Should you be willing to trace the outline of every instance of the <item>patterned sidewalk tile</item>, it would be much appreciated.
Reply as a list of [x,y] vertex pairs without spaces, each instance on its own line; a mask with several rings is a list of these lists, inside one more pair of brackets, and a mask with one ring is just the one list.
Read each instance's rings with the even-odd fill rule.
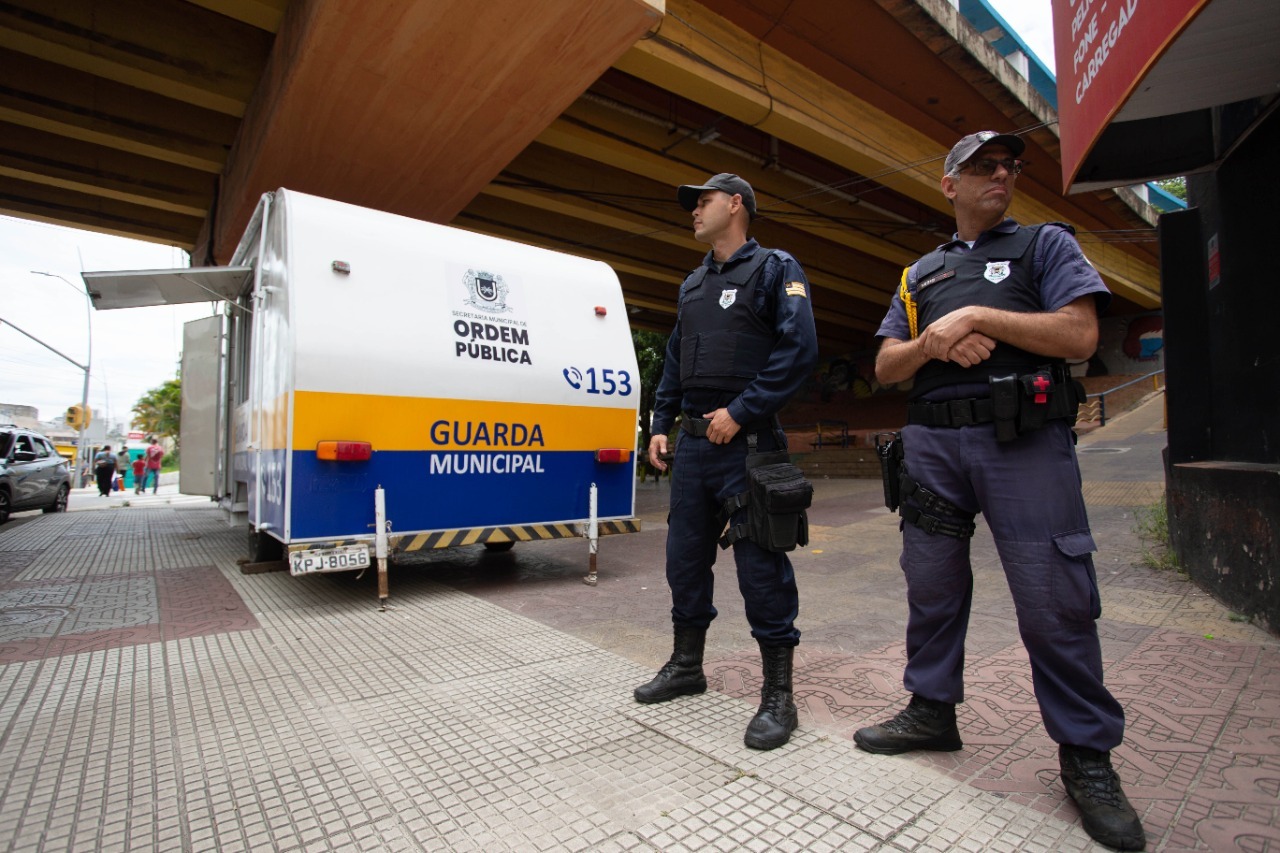
[[[975,593],[959,722],[965,748],[957,752],[873,757],[852,746],[852,730],[893,715],[907,699],[902,684],[906,609],[894,517],[873,504],[878,484],[844,483],[811,548],[793,555],[801,581],[803,638],[794,658],[800,726],[788,746],[767,753],[746,749],[741,736],[760,698],[760,657],[744,622],[728,559],[717,565],[719,617],[708,634],[708,693],[654,705],[637,704],[630,693],[671,650],[662,529],[603,543],[599,586],[581,584],[585,552],[580,542],[549,543],[496,556],[465,549],[394,570],[390,607],[378,609],[371,576],[241,575],[244,537],[208,508],[121,509],[43,516],[0,527],[0,768],[0,848],[14,850],[601,850],[1094,851],[1058,778],[1055,746],[1044,731],[1001,570],[985,527],[974,540]],[[1135,490],[1100,475],[1091,508],[1105,612],[1100,626],[1108,684],[1127,711],[1128,731],[1113,760],[1147,827],[1150,851],[1280,851],[1280,640],[1238,620],[1177,575],[1141,567],[1133,527]],[[1155,439],[1140,430],[1127,438],[1119,463],[1082,460],[1082,469],[1148,484],[1142,457]]]
[[0,663],[33,660],[229,631],[251,630],[259,624],[217,567],[199,566],[190,568],[38,580],[13,580],[0,585]]

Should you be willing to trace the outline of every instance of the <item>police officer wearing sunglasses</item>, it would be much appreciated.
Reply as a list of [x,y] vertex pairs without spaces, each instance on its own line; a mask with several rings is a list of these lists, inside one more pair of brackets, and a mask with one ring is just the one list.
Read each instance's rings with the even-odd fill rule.
[[893,719],[858,730],[853,737],[860,749],[879,754],[962,749],[955,704],[963,701],[964,646],[972,597],[970,541],[980,511],[992,533],[1012,594],[1021,636],[1030,658],[1033,686],[1046,730],[1058,746],[1063,785],[1082,813],[1084,829],[1098,842],[1122,850],[1143,850],[1145,834],[1110,762],[1110,750],[1123,742],[1124,710],[1103,684],[1102,654],[1095,621],[1102,611],[1091,553],[1096,550],[1086,514],[1072,428],[1082,392],[1064,365],[1093,356],[1098,341],[1098,313],[1111,299],[1106,287],[1081,251],[1070,227],[1059,223],[1023,226],[1006,216],[1022,166],[1023,140],[984,130],[961,138],[947,155],[940,189],[955,207],[956,237],[908,266],[877,335],[882,339],[875,370],[882,384],[912,381],[892,502],[900,505],[909,614],[904,685],[913,698]]

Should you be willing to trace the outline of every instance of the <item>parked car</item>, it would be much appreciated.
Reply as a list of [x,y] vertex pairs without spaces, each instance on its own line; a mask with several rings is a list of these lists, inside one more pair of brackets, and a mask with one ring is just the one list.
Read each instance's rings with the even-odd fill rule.
[[0,424],[0,523],[4,523],[13,511],[40,509],[47,513],[66,511],[71,485],[70,463],[57,452],[51,441],[39,433],[10,424]]

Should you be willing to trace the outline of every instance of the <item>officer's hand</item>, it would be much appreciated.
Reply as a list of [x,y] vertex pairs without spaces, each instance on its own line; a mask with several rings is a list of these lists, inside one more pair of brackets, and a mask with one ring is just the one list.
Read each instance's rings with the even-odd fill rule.
[[714,444],[728,444],[740,430],[740,426],[729,414],[726,408],[721,408],[709,413],[704,413],[703,417],[711,420],[707,432],[707,439]]
[[660,457],[668,453],[668,436],[664,434],[662,435],[652,435],[648,451],[650,464],[658,471],[666,471],[668,466]]
[[954,345],[947,354],[947,360],[957,363],[964,367],[971,367],[980,363],[990,357],[996,345],[996,341],[978,332],[971,332]]
[[947,360],[952,349],[968,335],[974,332],[975,314],[969,306],[948,313],[938,320],[930,323],[919,337],[920,345],[925,355],[930,359]]

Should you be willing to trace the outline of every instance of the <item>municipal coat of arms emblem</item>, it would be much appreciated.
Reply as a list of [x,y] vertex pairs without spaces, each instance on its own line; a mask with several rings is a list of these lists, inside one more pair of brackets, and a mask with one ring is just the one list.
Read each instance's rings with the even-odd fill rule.
[[735,303],[737,294],[737,289],[726,289],[723,290],[719,300],[719,304],[722,309],[727,309]]
[[467,289],[468,297],[465,302],[473,307],[493,313],[501,313],[511,310],[506,304],[506,299],[509,289],[502,276],[488,272],[469,269],[464,277],[464,285]]
[[984,275],[985,278],[993,283],[998,283],[1007,278],[1010,274],[1010,261],[992,261],[987,263]]

